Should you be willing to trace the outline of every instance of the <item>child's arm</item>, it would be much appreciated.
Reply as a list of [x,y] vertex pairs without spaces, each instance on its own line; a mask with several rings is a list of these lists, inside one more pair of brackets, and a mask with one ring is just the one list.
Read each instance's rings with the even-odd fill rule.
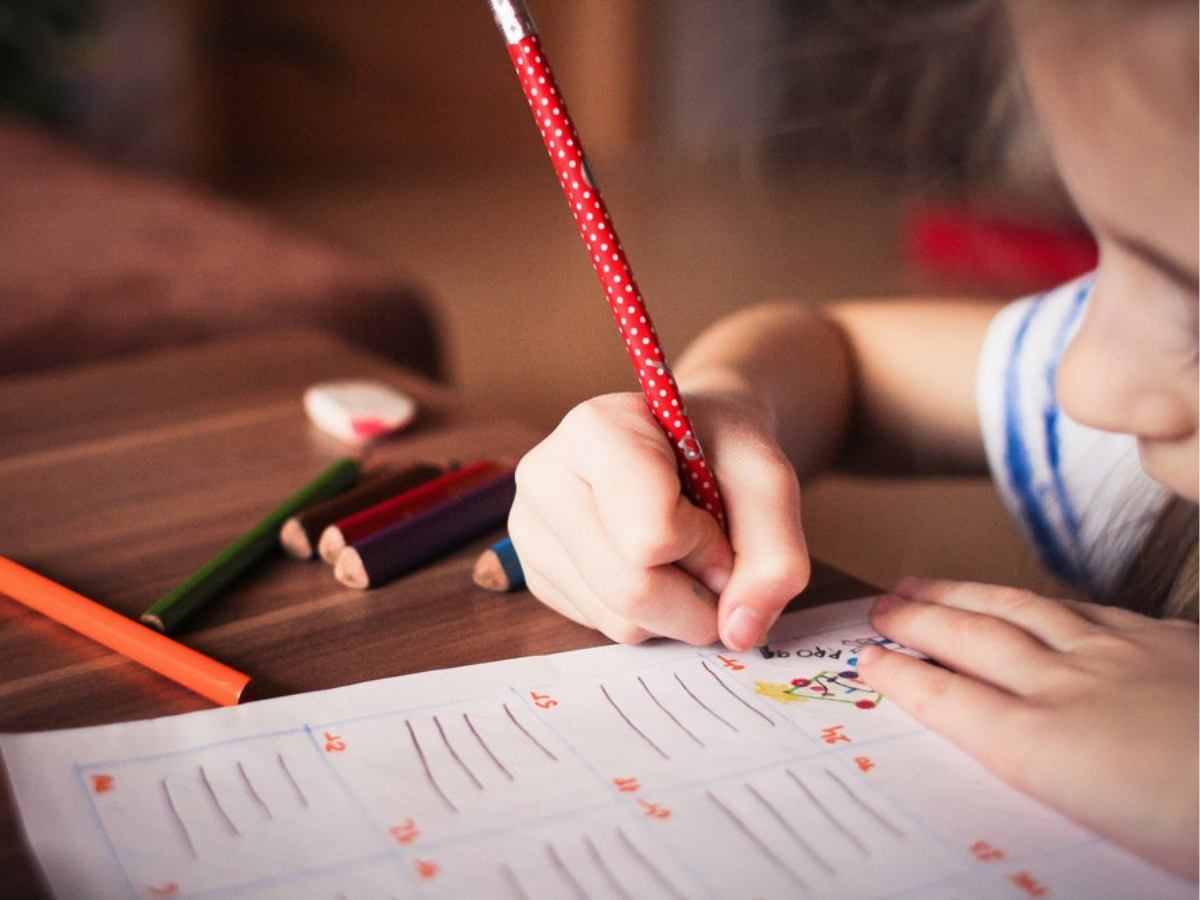
[[683,390],[696,394],[741,380],[746,390],[774,412],[777,438],[803,480],[829,465],[883,473],[911,474],[985,470],[985,461],[975,406],[976,367],[985,329],[999,307],[978,301],[904,301],[840,303],[819,314],[788,306],[758,308],[726,318],[702,334],[683,357],[676,373]]
[[800,521],[797,479],[843,463],[889,471],[983,470],[983,451],[974,409],[975,363],[993,307],[982,304],[939,302],[848,303],[819,314],[781,305],[731,316],[704,333],[686,354],[675,372],[726,502],[730,530],[727,540],[711,517],[682,499],[673,452],[638,394],[599,396],[573,409],[554,432],[523,459],[517,471],[518,492],[508,524],[532,591],[551,607],[618,640],[632,643],[655,633],[701,644],[720,636],[732,648],[746,649],[762,636],[786,603],[808,583],[809,563]]
[[903,654],[871,649],[859,655],[859,669],[872,687],[977,758],[1001,778],[1153,862],[1194,880],[1197,876],[1197,625],[1179,620],[1156,620],[1123,609],[1043,598],[1028,592],[988,585],[907,579],[874,606],[871,623],[882,633],[951,667],[941,668]]

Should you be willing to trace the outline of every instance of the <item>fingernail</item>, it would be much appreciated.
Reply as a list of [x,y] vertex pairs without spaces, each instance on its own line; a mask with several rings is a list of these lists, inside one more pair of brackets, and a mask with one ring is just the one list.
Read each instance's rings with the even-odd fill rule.
[[874,602],[872,612],[879,614],[886,613],[904,602],[904,598],[895,593],[882,595],[876,598]]
[[722,567],[712,567],[703,571],[700,577],[703,584],[714,594],[719,596],[727,585],[730,578],[731,572],[728,568]]
[[877,644],[870,644],[865,646],[859,651],[858,658],[858,665],[868,664],[880,658],[886,651]]
[[905,599],[911,599],[919,590],[924,584],[926,580],[910,576],[905,576],[898,581],[893,589],[893,593]]
[[730,650],[741,651],[750,649],[764,636],[768,623],[764,616],[756,610],[747,606],[739,606],[730,615],[726,623],[723,641]]

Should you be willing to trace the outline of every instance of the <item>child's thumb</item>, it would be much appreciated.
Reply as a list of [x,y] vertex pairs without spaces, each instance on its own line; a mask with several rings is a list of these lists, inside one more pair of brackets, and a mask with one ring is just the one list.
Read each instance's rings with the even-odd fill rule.
[[722,481],[734,556],[734,565],[728,582],[720,596],[718,610],[718,628],[722,641],[732,650],[747,650],[760,643],[787,603],[807,586],[812,569],[800,519],[798,483],[790,467],[763,466],[744,469],[745,478],[728,477]]

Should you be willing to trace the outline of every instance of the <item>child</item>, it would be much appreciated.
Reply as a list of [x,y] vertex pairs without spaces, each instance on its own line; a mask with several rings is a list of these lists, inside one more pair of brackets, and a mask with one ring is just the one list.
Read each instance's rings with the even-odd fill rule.
[[[737,651],[753,647],[810,576],[799,510],[799,482],[834,464],[913,472],[981,471],[989,460],[1001,491],[1049,564],[1102,599],[1156,614],[1154,618],[1113,606],[1061,601],[991,585],[905,579],[873,607],[872,622],[881,633],[945,663],[948,669],[880,649],[861,655],[863,676],[893,701],[979,758],[999,776],[1148,859],[1194,879],[1197,875],[1197,753],[1196,502],[1197,496],[1197,7],[1193,1],[1007,0],[1007,12],[1024,80],[1065,182],[1102,248],[1095,276],[1000,312],[981,304],[940,302],[850,303],[817,314],[785,306],[746,311],[714,325],[684,354],[676,374],[727,504],[729,534],[681,497],[672,451],[637,394],[602,396],[580,405],[522,461],[509,526],[533,593],[564,615],[627,643],[658,634],[701,645],[718,638]],[[1155,588],[1141,574],[1168,574]]]

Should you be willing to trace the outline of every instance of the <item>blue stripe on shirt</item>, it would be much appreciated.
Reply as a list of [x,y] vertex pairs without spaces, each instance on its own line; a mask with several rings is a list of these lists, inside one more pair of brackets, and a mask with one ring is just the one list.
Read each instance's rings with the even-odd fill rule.
[[1055,536],[1053,527],[1044,512],[1035,491],[1033,469],[1029,451],[1023,436],[1020,395],[1021,381],[1019,364],[1029,327],[1043,305],[1044,294],[1034,300],[1021,322],[1015,335],[1005,372],[1005,402],[1004,415],[1005,437],[1004,457],[1009,477],[1021,514],[1045,565],[1060,578],[1075,580],[1074,567]]
[[1075,563],[1072,567],[1077,573],[1082,563],[1082,552],[1079,541],[1079,521],[1071,498],[1066,487],[1061,468],[1059,424],[1060,412],[1056,387],[1058,369],[1070,336],[1079,319],[1091,290],[1093,279],[1088,277],[1080,286],[1073,299],[1071,308],[1061,324],[1055,339],[1052,356],[1047,365],[1045,374],[1048,400],[1043,415],[1047,456],[1052,482],[1071,544],[1072,553]]

